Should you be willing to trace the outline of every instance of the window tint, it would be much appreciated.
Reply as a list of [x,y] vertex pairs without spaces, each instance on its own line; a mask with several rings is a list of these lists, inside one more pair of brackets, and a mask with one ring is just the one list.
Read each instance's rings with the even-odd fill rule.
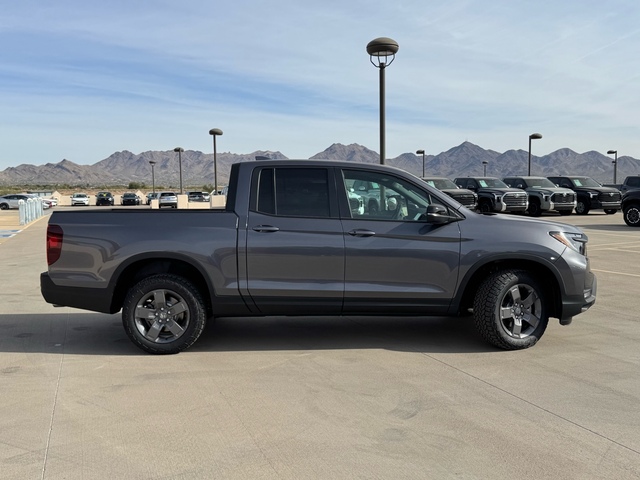
[[330,211],[328,177],[328,169],[320,168],[279,168],[273,169],[269,168],[261,170],[258,182],[257,203],[257,210],[262,213],[286,216],[317,217],[330,217]]
[[350,205],[350,213],[352,218],[374,219],[379,220],[409,221],[422,220],[429,205],[436,203],[428,192],[407,181],[384,172],[376,172],[344,169],[343,172],[344,186]]

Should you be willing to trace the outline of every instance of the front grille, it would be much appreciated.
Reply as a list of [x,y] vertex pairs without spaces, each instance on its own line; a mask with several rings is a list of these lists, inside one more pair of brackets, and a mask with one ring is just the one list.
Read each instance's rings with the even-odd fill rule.
[[506,206],[515,207],[526,207],[528,202],[528,196],[525,192],[524,194],[518,193],[508,193],[503,196],[503,201]]
[[621,200],[621,193],[615,193],[611,192],[613,193],[600,193],[598,196],[598,200],[603,203],[618,202],[622,201]]
[[463,205],[467,207],[471,206],[475,206],[477,202],[475,196],[470,194],[462,194],[458,195],[455,194],[451,195],[454,199]]
[[573,204],[575,200],[575,194],[571,193],[556,193],[552,195],[552,202],[559,205],[564,204]]

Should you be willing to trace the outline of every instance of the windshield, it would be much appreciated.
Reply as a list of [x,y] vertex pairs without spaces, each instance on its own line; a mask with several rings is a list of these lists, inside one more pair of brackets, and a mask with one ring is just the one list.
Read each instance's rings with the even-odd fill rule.
[[547,178],[540,177],[542,178],[536,178],[526,179],[526,184],[530,187],[553,188],[557,186]]
[[479,185],[484,188],[509,188],[505,183],[500,180],[496,178],[479,178],[478,181]]
[[446,189],[458,189],[457,185],[451,180],[444,178],[446,179],[425,179],[425,182],[429,185],[433,187],[441,190]]
[[601,187],[601,185],[590,177],[572,177],[571,180],[575,186],[580,187]]

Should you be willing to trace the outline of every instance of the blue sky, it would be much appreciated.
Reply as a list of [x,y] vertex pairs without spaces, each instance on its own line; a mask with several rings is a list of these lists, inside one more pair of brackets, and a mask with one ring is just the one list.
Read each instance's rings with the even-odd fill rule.
[[38,165],[67,159],[80,164],[93,164],[118,151],[170,150],[179,145],[186,150],[212,151],[209,128],[222,128],[217,150],[246,154],[258,150],[278,150],[291,158],[307,158],[335,143],[358,143],[378,152],[378,70],[371,65],[365,47],[370,40],[382,36],[394,38],[401,46],[394,63],[386,69],[387,158],[424,148],[428,154],[437,154],[465,141],[501,152],[528,148],[528,134],[539,131],[544,137],[533,144],[533,155],[543,155],[567,146],[577,152],[614,150],[640,159],[640,3],[636,0],[527,1],[505,0],[286,1],[228,0],[137,1],[3,0],[0,23],[0,170],[25,163]]

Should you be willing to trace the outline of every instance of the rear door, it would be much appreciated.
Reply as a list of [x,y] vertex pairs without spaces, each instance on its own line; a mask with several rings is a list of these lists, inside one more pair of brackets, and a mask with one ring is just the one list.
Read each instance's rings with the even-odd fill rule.
[[246,262],[247,290],[260,312],[267,314],[290,314],[314,312],[328,314],[339,314],[342,307],[344,284],[344,241],[341,221],[339,217],[333,168],[323,167],[270,167],[256,168],[253,173],[246,242]]

